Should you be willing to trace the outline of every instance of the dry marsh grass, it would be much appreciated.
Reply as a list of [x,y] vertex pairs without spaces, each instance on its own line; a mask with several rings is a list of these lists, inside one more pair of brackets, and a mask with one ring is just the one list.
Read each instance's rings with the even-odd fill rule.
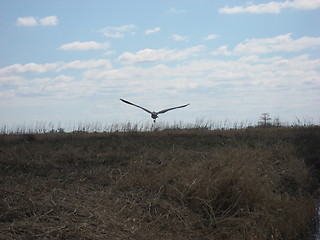
[[201,131],[190,130],[178,131],[139,132],[119,133],[6,135],[0,136],[0,239],[179,239],[307,239],[315,229],[315,219],[317,199],[319,160],[320,129],[316,126],[307,128],[284,128]]

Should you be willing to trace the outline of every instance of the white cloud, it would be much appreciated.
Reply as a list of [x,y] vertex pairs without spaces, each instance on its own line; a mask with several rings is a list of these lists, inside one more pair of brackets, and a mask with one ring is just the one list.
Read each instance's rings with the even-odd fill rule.
[[13,76],[5,76],[1,77],[0,75],[0,86],[5,85],[16,85],[22,82],[23,80],[23,78],[19,76],[17,76],[11,75]]
[[157,27],[153,29],[149,29],[145,31],[145,33],[146,35],[155,33],[160,31],[162,29],[159,27]]
[[59,47],[59,49],[64,50],[93,50],[106,49],[110,47],[110,43],[108,42],[101,43],[93,41],[84,42],[76,41],[71,43],[65,44],[63,44],[63,45]]
[[204,37],[204,40],[207,41],[209,40],[213,40],[219,37],[219,35],[215,34],[209,34],[208,36]]
[[177,9],[173,7],[170,8],[166,11],[172,14],[183,14],[187,12],[187,10],[183,9]]
[[40,21],[40,25],[45,26],[51,26],[58,25],[58,18],[55,16],[50,16],[43,18],[38,21]]
[[33,17],[19,17],[17,20],[16,24],[18,25],[16,26],[36,26],[37,24],[37,20]]
[[[94,95],[98,98],[109,94],[110,99],[105,101],[115,101],[116,106],[123,106],[118,101],[118,96],[125,96],[134,101],[138,99],[137,103],[147,101],[150,107],[157,109],[174,102],[191,102],[190,113],[186,112],[185,121],[189,117],[202,117],[219,116],[223,119],[229,117],[228,111],[243,118],[258,117],[260,113],[266,110],[274,114],[274,110],[280,106],[292,115],[296,113],[303,115],[307,109],[316,112],[316,100],[319,99],[318,94],[320,74],[320,59],[313,59],[305,55],[287,58],[283,57],[256,56],[248,55],[219,60],[206,55],[207,51],[203,46],[197,46],[192,48],[180,50],[157,49],[152,53],[162,55],[164,59],[172,59],[176,56],[180,57],[179,61],[168,64],[157,62],[153,65],[123,65],[116,68],[108,69],[103,67],[109,64],[99,59],[85,62],[93,68],[87,68],[84,61],[74,61],[60,64],[57,69],[64,64],[68,67],[82,66],[85,71],[78,71],[78,75],[70,76],[62,75],[39,78],[34,78],[29,75],[23,80],[14,77],[14,72],[11,79],[7,77],[3,78],[3,82],[17,81],[16,84],[6,85],[4,89],[0,90],[0,97],[12,100],[0,104],[5,107],[12,106],[19,101],[27,107],[33,104],[40,104],[44,105],[49,101],[56,104],[59,100],[72,99],[85,103],[89,99],[81,97]],[[110,115],[111,118],[115,113],[121,115],[121,110],[116,107]],[[130,115],[130,120],[139,121],[146,116],[135,118]],[[201,58],[186,58],[186,57],[200,54]],[[77,118],[84,118],[81,113]],[[64,106],[70,103],[63,101]],[[122,118],[127,117],[122,112]],[[275,108],[271,107],[273,101]],[[280,112],[280,117],[284,116]],[[171,119],[169,114],[167,119]],[[204,100],[207,104],[203,105]]]
[[71,62],[65,63],[63,63],[59,70],[60,71],[66,69],[71,69],[69,68],[77,69],[81,69],[100,68],[112,68],[112,65],[110,60],[106,59],[98,59],[96,60],[92,60],[84,61],[76,60]]
[[30,63],[24,65],[18,64],[14,64],[0,69],[0,84],[3,83],[9,84],[11,82],[18,82],[22,79],[14,74],[22,74],[26,73],[37,74],[42,74],[47,72],[57,70],[55,71],[60,71],[71,68],[76,69],[102,68],[108,68],[106,69],[112,68],[111,60],[106,59],[99,59],[93,60],[83,61],[77,60],[69,62],[51,63],[42,64]]
[[229,56],[233,54],[228,50],[228,46],[220,46],[218,49],[210,53],[213,55],[222,55]]
[[126,33],[130,32],[132,34],[136,34],[132,31],[137,28],[137,26],[133,24],[128,24],[130,25],[124,25],[117,27],[107,27],[100,30],[98,31],[101,32],[105,37],[114,38],[123,38],[125,34]]
[[105,56],[109,56],[114,54],[117,52],[114,50],[108,50],[110,51],[106,51],[103,55]]
[[58,25],[58,18],[55,16],[48,16],[38,20],[37,18],[31,16],[29,17],[19,17],[16,22],[17,26],[39,26],[37,25],[46,26],[51,26]]
[[232,51],[229,51],[227,46],[222,46],[217,50],[211,53],[214,55],[244,55],[265,54],[275,52],[298,52],[304,50],[313,48],[320,47],[320,37],[307,37],[307,36],[296,39],[292,39],[292,33],[281,35],[274,37],[270,38],[252,39],[248,39],[243,42],[238,44]]
[[297,9],[302,9],[311,10],[315,9],[320,8],[320,1],[318,0],[296,0],[292,2],[292,7],[296,8]]
[[320,8],[320,0],[295,0],[291,1],[287,0],[288,1],[281,1],[277,2],[273,1],[267,3],[259,4],[255,5],[253,4],[246,6],[238,6],[232,7],[226,6],[220,9],[219,8],[219,13],[227,14],[248,13],[253,13],[257,14],[266,13],[280,13],[283,9],[290,8],[296,9],[299,10],[311,10],[315,9]]
[[15,93],[17,96],[32,97],[36,97],[40,96],[45,97],[50,97],[55,96],[56,99],[61,98],[67,98],[74,94],[75,88],[75,80],[74,82],[75,76],[59,75],[55,77],[36,78],[27,80],[27,79],[23,82],[16,88]]
[[202,51],[203,51],[204,47],[203,45],[193,47],[182,50],[159,49],[147,49],[141,50],[135,53],[126,52],[121,55],[118,57],[118,61],[119,61],[125,64],[139,63],[146,62],[165,61],[169,61],[180,60],[185,59],[191,56],[194,56],[198,54]]
[[267,53],[283,51],[288,52],[296,52],[304,50],[309,48],[316,47],[320,47],[320,38],[307,37],[303,37],[295,40],[291,38],[292,34],[288,33],[290,34],[280,35],[272,38],[256,39],[250,39],[243,42],[237,45],[233,51],[237,54],[263,54]]
[[189,41],[189,37],[185,36],[182,36],[177,34],[173,34],[172,37],[174,41],[185,41],[185,42]]
[[0,91],[0,99],[9,99],[15,97],[15,91],[13,90],[8,90],[6,91]]
[[[237,90],[241,89],[245,91],[276,90],[278,85],[285,85],[293,89],[298,89],[306,82],[319,85],[320,74],[317,70],[320,66],[320,59],[311,59],[307,56],[303,55],[298,57],[288,58],[276,57],[278,58],[263,58],[253,57],[245,59],[241,58],[233,60],[226,60],[202,59],[183,61],[176,65],[170,67],[163,64],[155,65],[151,67],[131,66],[126,66],[115,69],[87,71],[83,74],[84,79],[96,80],[103,79],[109,79],[106,81],[98,81],[101,87],[105,86],[110,87],[119,87],[122,89],[130,89],[131,92],[147,92],[151,89],[170,89],[174,90],[183,89],[191,89],[197,87],[207,88],[219,86],[227,86],[229,90]],[[124,84],[127,87],[123,88]]]
[[2,68],[0,68],[0,75],[15,74],[30,73],[39,74],[44,73],[51,70],[55,69],[57,66],[57,64],[55,63],[38,64],[34,63],[30,63],[23,65],[19,64],[15,64]]
[[174,50],[162,49],[145,49],[139,51],[135,53],[126,52],[119,56],[118,59],[121,62],[125,64],[139,63],[144,62],[150,62],[163,60],[168,59],[171,55],[171,58],[174,54]]
[[260,61],[260,60],[259,56],[255,55],[246,55],[248,56],[244,56],[240,58],[239,57],[239,61],[244,62],[252,62],[252,63]]

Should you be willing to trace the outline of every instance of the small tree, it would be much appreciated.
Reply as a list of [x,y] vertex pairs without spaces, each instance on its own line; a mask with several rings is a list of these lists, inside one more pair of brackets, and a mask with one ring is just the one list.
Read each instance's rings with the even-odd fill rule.
[[258,124],[260,124],[258,125],[264,127],[271,126],[271,122],[270,124],[271,118],[269,113],[262,113],[261,117],[260,118],[261,122],[260,120]]

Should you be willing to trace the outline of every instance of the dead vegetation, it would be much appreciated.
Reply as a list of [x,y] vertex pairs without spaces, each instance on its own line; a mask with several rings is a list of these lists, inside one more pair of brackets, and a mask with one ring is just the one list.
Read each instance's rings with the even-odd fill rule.
[[308,128],[276,128],[243,130],[187,131],[174,131],[117,133],[12,135],[0,136],[0,239],[229,239],[307,239],[315,228],[315,220],[318,182],[313,173],[318,173],[320,128],[316,127]]

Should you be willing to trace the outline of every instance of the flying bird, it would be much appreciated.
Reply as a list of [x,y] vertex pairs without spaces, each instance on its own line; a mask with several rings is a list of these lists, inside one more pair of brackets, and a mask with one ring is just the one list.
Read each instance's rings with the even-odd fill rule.
[[122,99],[119,99],[123,102],[134,106],[144,110],[145,111],[151,114],[151,118],[155,120],[152,121],[156,122],[156,118],[158,118],[158,115],[166,112],[172,110],[179,108],[182,108],[187,106],[191,104],[187,104],[180,106],[178,106],[162,110],[157,112],[153,111],[151,111],[145,108],[138,105],[132,103],[126,100]]

